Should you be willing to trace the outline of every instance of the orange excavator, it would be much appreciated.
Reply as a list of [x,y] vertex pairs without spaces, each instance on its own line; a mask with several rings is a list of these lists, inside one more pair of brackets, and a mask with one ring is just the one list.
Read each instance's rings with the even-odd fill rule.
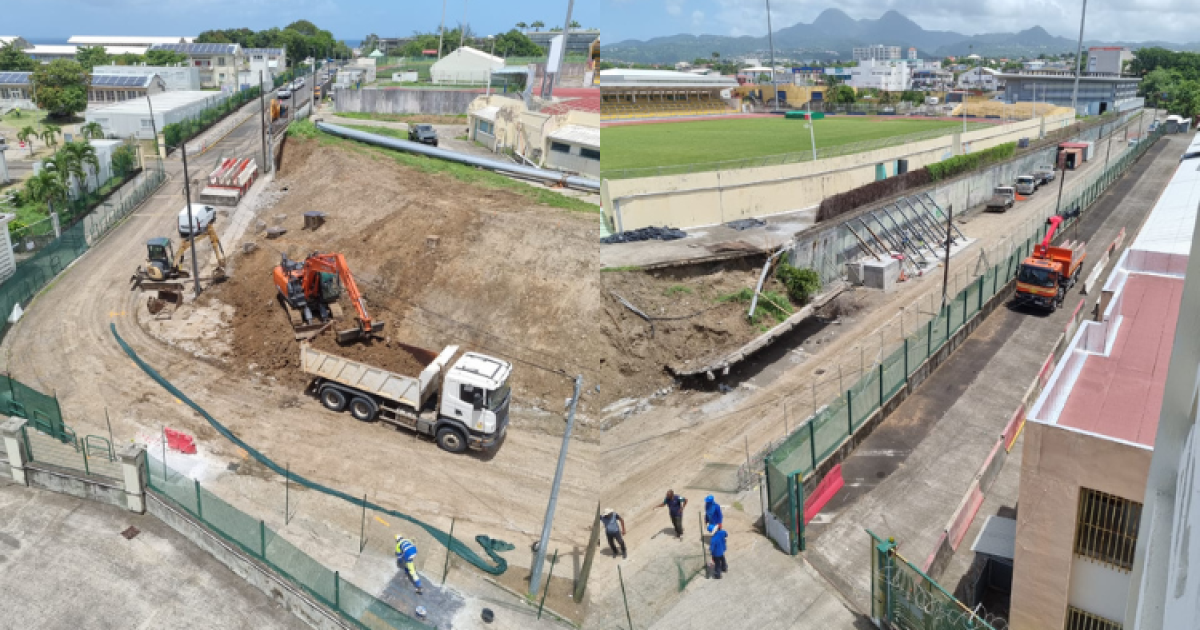
[[1078,282],[1083,261],[1086,257],[1085,243],[1068,241],[1060,246],[1051,246],[1050,242],[1056,230],[1064,219],[1059,216],[1054,216],[1047,219],[1050,226],[1042,242],[1034,247],[1033,253],[1022,262],[1017,278],[1016,303],[1032,305],[1053,311],[1062,305],[1068,290]]
[[332,320],[341,314],[337,302],[344,287],[357,312],[357,327],[337,332],[337,339],[340,344],[375,335],[382,331],[384,324],[373,320],[368,314],[365,302],[342,254],[327,254],[313,253],[303,261],[292,261],[284,254],[280,265],[274,268],[273,275],[281,303],[299,313],[300,323],[293,323],[297,341],[311,339],[332,326]]

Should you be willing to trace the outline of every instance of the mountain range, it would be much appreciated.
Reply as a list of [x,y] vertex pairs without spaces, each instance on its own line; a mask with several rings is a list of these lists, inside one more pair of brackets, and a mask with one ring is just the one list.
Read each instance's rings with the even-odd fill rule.
[[[853,47],[877,44],[916,48],[921,58],[935,58],[976,54],[987,57],[1014,57],[1071,52],[1075,50],[1076,40],[1053,36],[1038,25],[1016,33],[989,33],[970,36],[955,32],[927,30],[897,11],[888,11],[877,19],[854,19],[838,9],[826,9],[810,24],[800,23],[774,31],[774,46],[777,55],[806,59],[849,59]],[[602,46],[602,57],[611,60],[645,63],[671,63],[709,57],[715,51],[726,57],[753,54],[768,50],[768,37],[738,37],[681,34],[644,40],[628,40]],[[1183,50],[1200,50],[1200,42],[1182,45],[1164,42],[1148,42],[1136,43],[1085,41],[1084,45],[1162,46]]]

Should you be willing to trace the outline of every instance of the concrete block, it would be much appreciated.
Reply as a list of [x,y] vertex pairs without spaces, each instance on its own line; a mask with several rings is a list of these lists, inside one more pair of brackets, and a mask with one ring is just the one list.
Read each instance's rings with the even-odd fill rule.
[[882,261],[869,260],[862,263],[863,286],[886,291],[893,289],[899,278],[900,268],[900,261],[896,259],[889,259]]
[[17,483],[23,485],[29,485],[24,466],[28,459],[24,449],[24,442],[22,438],[22,430],[28,421],[18,417],[9,417],[0,422],[0,439],[3,443],[5,455],[9,465],[9,476]]
[[122,466],[125,488],[127,506],[130,511],[141,514],[145,514],[146,460],[146,449],[145,445],[134,443],[125,446],[118,454]]
[[862,285],[864,281],[863,276],[863,267],[864,263],[860,262],[851,262],[846,264],[847,277],[849,284],[856,286]]

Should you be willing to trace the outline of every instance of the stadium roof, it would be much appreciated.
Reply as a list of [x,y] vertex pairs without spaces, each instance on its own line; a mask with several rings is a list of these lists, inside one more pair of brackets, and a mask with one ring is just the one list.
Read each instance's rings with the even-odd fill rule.
[[202,44],[155,44],[150,47],[150,50],[168,50],[190,55],[198,54],[203,55],[226,54],[232,55],[237,53],[240,48],[239,44],[227,44],[206,43]]
[[686,87],[691,88],[730,88],[738,85],[735,78],[718,75],[698,75],[690,73],[666,70],[610,69],[601,71],[600,76],[601,88],[631,88],[635,87],[660,88]]
[[[1044,72],[1022,72],[1012,73],[991,71],[1000,80],[1031,79],[1039,81],[1074,81],[1075,77],[1073,73],[1066,71]],[[1122,82],[1140,82],[1140,78],[1132,76],[1107,75],[1095,76],[1084,73],[1079,76],[1080,82],[1105,82],[1109,83]]]
[[554,140],[559,140],[592,148],[599,149],[601,137],[600,129],[596,127],[587,127],[579,125],[567,125],[549,134],[549,137]]

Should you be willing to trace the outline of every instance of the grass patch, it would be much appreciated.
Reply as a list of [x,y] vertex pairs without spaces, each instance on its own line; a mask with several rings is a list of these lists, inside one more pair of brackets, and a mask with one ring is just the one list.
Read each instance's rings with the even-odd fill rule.
[[[320,132],[310,120],[303,120],[290,126],[288,132],[292,136],[317,140],[324,146],[336,145],[341,146],[362,147],[382,156],[389,157],[398,163],[428,173],[445,175],[462,182],[487,188],[502,189],[525,197],[536,203],[575,212],[599,214],[601,209],[596,205],[540,187],[527,184],[490,171],[459,163],[362,144]],[[403,139],[407,139],[407,133],[399,130],[364,126],[348,125],[347,127],[361,131]]]
[[[789,120],[782,117],[658,123],[610,127],[603,130],[604,155],[601,162],[604,170],[630,169],[657,166],[676,166],[811,151],[810,133],[803,120]],[[933,120],[879,120],[860,117],[836,117],[815,121],[815,138],[818,149],[934,130],[944,130],[948,134],[961,127],[961,122]]]
[[681,285],[674,285],[664,290],[664,296],[671,297],[679,295],[689,295],[693,293],[693,290],[689,287]]
[[[748,320],[764,332],[777,322],[781,322],[795,311],[786,294],[768,290],[760,292],[760,297],[757,302],[754,316]],[[754,292],[752,288],[744,288],[739,291],[718,296],[715,301],[722,303],[743,303],[748,304],[753,300]]]

